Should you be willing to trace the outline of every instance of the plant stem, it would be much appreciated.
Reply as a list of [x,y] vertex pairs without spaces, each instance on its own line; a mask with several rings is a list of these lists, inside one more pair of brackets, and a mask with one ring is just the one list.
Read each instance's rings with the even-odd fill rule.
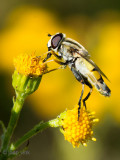
[[0,124],[3,130],[3,133],[5,133],[6,129],[4,124],[1,120],[0,123]]
[[23,104],[26,97],[25,95],[18,93],[16,93],[16,100],[14,102],[13,108],[12,108],[10,120],[7,128],[5,132],[4,138],[3,139],[3,143],[1,149],[1,155],[4,151],[5,152],[7,153],[8,149],[8,146],[13,133],[18,121],[21,109],[22,109]]
[[52,121],[44,122],[46,123],[41,122],[35,126],[34,127],[34,128],[29,131],[22,137],[14,144],[11,144],[10,149],[10,151],[14,151],[15,150],[25,142],[27,141],[38,133],[48,128],[49,127],[59,127],[60,126],[59,119],[55,118],[57,119],[50,120]]

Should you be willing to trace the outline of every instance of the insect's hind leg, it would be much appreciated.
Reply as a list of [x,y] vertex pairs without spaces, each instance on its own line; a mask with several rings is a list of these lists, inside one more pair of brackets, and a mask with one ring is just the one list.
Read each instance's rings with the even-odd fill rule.
[[83,77],[80,72],[78,72],[72,65],[71,70],[78,81],[82,83],[82,89],[81,93],[78,104],[79,105],[78,110],[78,121],[80,116],[80,115],[81,101],[83,96],[84,90],[84,85],[85,83]]
[[78,119],[79,121],[80,114],[81,102],[83,96],[84,90],[84,83],[82,83],[82,89],[81,93],[78,104],[79,105],[78,110]]
[[93,88],[91,87],[89,92],[85,98],[83,100],[83,105],[86,109],[86,102],[85,102],[90,96],[93,90]]

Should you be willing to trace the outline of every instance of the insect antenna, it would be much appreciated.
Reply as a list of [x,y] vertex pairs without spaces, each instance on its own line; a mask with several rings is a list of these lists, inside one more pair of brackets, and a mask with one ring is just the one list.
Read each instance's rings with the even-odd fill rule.
[[48,37],[51,37],[52,36],[49,32],[48,35]]

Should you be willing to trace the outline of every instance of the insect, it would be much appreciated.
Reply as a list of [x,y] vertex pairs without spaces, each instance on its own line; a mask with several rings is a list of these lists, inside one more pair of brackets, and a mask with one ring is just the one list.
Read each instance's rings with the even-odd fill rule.
[[[69,38],[66,38],[66,35],[62,33],[57,33],[54,35],[47,35],[51,37],[47,44],[48,48],[48,52],[47,56],[44,60],[44,62],[48,59],[53,55],[58,59],[54,60],[59,64],[64,66],[65,67],[68,65],[75,77],[82,85],[82,89],[78,104],[79,105],[78,112],[78,120],[80,115],[81,100],[83,101],[83,105],[84,105],[86,109],[86,102],[84,102],[88,99],[92,92],[93,88],[93,86],[96,88],[99,93],[107,97],[109,97],[111,93],[111,91],[105,83],[102,77],[102,76],[108,79],[106,76],[94,62],[90,59],[90,55],[88,52],[81,44],[74,40]],[[87,95],[83,100],[82,96],[83,98],[84,89],[84,85],[87,85],[90,89],[89,93]]]

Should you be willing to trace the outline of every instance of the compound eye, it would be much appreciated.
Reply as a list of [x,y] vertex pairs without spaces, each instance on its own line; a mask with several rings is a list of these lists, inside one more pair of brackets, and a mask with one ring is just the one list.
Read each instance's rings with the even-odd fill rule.
[[53,49],[54,49],[59,46],[59,44],[62,39],[63,35],[62,34],[59,34],[55,35],[52,39],[51,44]]

